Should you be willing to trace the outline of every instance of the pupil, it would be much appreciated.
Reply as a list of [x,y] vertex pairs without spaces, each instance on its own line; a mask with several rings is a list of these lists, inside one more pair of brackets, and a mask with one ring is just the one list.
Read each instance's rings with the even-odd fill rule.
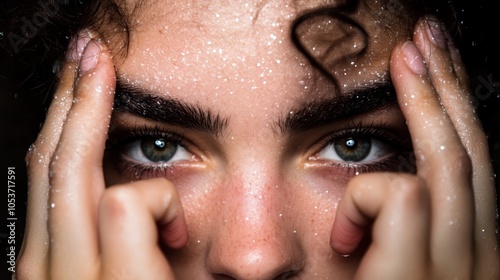
[[336,140],[334,144],[334,148],[338,156],[343,160],[349,162],[357,162],[361,161],[366,158],[369,154],[371,150],[371,138],[357,137],[358,138],[350,137],[340,139]]
[[350,148],[354,148],[356,145],[356,141],[353,139],[348,139],[346,142],[346,146]]
[[173,158],[177,151],[178,146],[177,143],[171,142],[166,140],[162,138],[146,138],[141,141],[141,150],[144,156],[148,159],[153,162],[167,162]]
[[155,144],[158,148],[163,149],[165,147],[165,143],[163,139],[157,139],[156,141],[155,139]]

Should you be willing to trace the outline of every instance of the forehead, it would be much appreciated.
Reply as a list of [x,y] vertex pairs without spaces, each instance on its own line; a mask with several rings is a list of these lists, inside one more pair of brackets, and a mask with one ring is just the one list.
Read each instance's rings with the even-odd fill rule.
[[[141,1],[137,3],[130,1],[126,7],[134,7],[131,18],[130,44],[129,53],[118,68],[119,78],[161,94],[190,93],[188,99],[210,98],[214,96],[240,94],[252,98],[273,95],[289,96],[298,92],[318,91],[318,97],[331,92],[335,86],[323,77],[291,40],[292,26],[301,15],[318,8],[343,6],[346,1]],[[330,15],[315,17],[304,21],[296,30],[298,37],[312,57],[324,64],[336,79],[340,88],[351,88],[387,79],[388,59],[394,44],[408,35],[408,28],[395,17],[397,5],[381,6],[380,1],[368,4],[362,1],[352,10],[342,13],[349,21]]]

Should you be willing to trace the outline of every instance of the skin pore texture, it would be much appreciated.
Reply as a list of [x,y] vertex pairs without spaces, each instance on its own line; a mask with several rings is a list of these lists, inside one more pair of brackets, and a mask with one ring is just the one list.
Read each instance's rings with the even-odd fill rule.
[[[431,16],[412,21],[398,1],[360,1],[351,7],[340,1],[140,1],[119,2],[130,15],[130,44],[124,57],[113,30],[83,30],[70,45],[57,90],[42,131],[28,156],[30,178],[28,224],[18,267],[18,279],[96,279],[130,278],[142,279],[497,279],[499,272],[493,183],[486,140],[467,97],[467,77],[457,51],[440,23]],[[305,19],[296,27],[297,36],[311,60],[292,43],[292,26],[299,17],[320,7],[346,7],[340,15],[325,14]]]
[[[332,73],[337,80],[340,90],[318,73],[290,41],[291,23],[304,11],[324,6],[324,2],[314,1],[291,2],[281,1],[264,3],[232,1],[212,5],[201,1],[188,2],[178,1],[142,7],[131,32],[130,52],[118,69],[118,80],[129,87],[139,88],[142,92],[163,98],[170,98],[199,107],[226,121],[221,133],[217,135],[151,121],[136,115],[116,112],[111,125],[131,127],[159,126],[162,131],[171,131],[186,137],[195,157],[173,163],[174,171],[163,173],[177,188],[184,208],[190,234],[188,246],[182,251],[171,252],[170,262],[181,279],[203,279],[207,271],[251,279],[258,274],[265,279],[275,274],[298,271],[310,276],[333,275],[345,280],[352,272],[344,268],[354,265],[359,256],[345,258],[334,253],[329,246],[329,237],[336,208],[349,178],[356,172],[327,158],[310,159],[324,148],[320,146],[330,132],[354,128],[358,125],[386,127],[403,135],[407,127],[397,106],[382,107],[355,118],[333,120],[319,127],[289,133],[279,128],[280,121],[313,103],[319,103],[364,88],[376,88],[378,84],[387,83],[389,57],[395,43],[407,34],[408,27],[387,26],[391,17],[377,6],[369,7],[362,3],[352,18],[361,23],[371,38],[364,55],[354,56],[364,45],[362,32],[333,18],[317,20],[303,28],[328,32],[338,43],[324,42],[332,46]],[[109,172],[110,183],[122,183],[134,178],[132,170]],[[161,175],[162,171],[155,170],[141,174],[146,177],[151,173]],[[321,54],[319,49],[312,52],[315,56]]]

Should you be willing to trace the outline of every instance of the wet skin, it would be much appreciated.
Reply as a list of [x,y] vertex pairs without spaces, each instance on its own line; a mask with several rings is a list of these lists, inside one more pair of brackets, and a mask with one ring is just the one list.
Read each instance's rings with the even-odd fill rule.
[[[352,17],[360,22],[367,22],[366,31],[373,38],[366,50],[367,55],[349,58],[364,42],[357,30],[353,40],[334,28],[350,28],[348,24],[335,21],[323,23],[338,40],[332,51],[345,54],[340,61],[330,67],[340,86],[340,91],[318,73],[290,41],[290,27],[297,15],[317,6],[297,7],[287,3],[271,4],[261,7],[249,5],[235,13],[236,6],[200,8],[177,4],[171,5],[167,11],[147,8],[131,38],[131,52],[118,68],[118,77],[124,92],[173,99],[220,117],[222,124],[220,131],[186,129],[182,124],[170,125],[168,111],[164,122],[151,121],[116,107],[112,127],[121,133],[124,127],[174,133],[182,135],[184,147],[194,156],[171,160],[172,171],[158,168],[139,169],[139,177],[165,176],[177,187],[185,211],[190,237],[189,245],[182,252],[173,252],[169,259],[179,276],[196,271],[196,278],[202,279],[207,272],[232,275],[237,278],[259,273],[265,278],[286,271],[300,271],[304,275],[345,275],[337,267],[353,265],[357,257],[346,259],[334,254],[328,243],[336,208],[349,178],[358,172],[388,168],[380,162],[390,162],[398,148],[389,147],[371,160],[372,166],[365,168],[332,159],[332,145],[325,147],[331,134],[363,127],[383,128],[388,138],[394,134],[405,140],[406,125],[396,102],[381,102],[380,106],[369,111],[354,112],[346,117],[334,117],[316,125],[308,124],[293,129],[284,125],[287,117],[340,96],[369,94],[361,90],[377,89],[388,82],[388,58],[397,40],[390,40],[398,30],[385,31],[382,26],[374,23],[377,15],[364,6]],[[135,170],[109,160],[108,184],[122,183],[135,178]],[[318,119],[326,113],[303,113],[302,121],[307,117]],[[327,108],[335,112],[341,106],[354,107],[338,103]],[[134,162],[132,151],[122,151]],[[139,144],[125,149],[139,150]],[[113,159],[120,158],[115,154],[109,155]],[[324,156],[317,155],[323,150]]]
[[[368,45],[360,31],[344,21],[321,19],[300,29],[302,37],[322,31],[339,40],[319,43],[310,53],[317,58],[330,49],[323,62],[335,82],[322,75],[290,41],[290,27],[298,15],[325,4],[313,2],[298,4],[283,2],[260,4],[232,2],[222,4],[188,3],[159,3],[142,7],[133,15],[129,53],[121,58],[112,42],[93,40],[84,48],[83,61],[69,60],[45,127],[31,152],[33,158],[49,158],[44,166],[32,167],[31,184],[41,186],[30,194],[30,204],[42,210],[49,201],[49,229],[34,215],[22,259],[42,275],[62,278],[71,271],[87,271],[86,280],[123,273],[143,279],[173,274],[179,279],[276,279],[293,276],[302,279],[348,279],[356,276],[369,279],[375,275],[398,278],[409,276],[436,278],[497,273],[493,213],[491,170],[473,168],[488,165],[486,142],[479,126],[469,117],[473,113],[466,98],[466,76],[454,50],[439,44],[439,32],[429,33],[429,24],[421,20],[415,29],[392,15],[397,7],[383,10],[375,3],[362,3],[348,16],[359,23],[368,36]],[[474,195],[483,203],[476,208],[480,219],[474,221]],[[100,55],[89,56],[90,46],[100,44]],[[86,60],[95,60],[98,66],[84,72]],[[78,65],[80,77],[73,92],[74,69]],[[48,250],[49,260],[32,261]],[[55,241],[48,249],[40,235]],[[481,232],[482,242],[474,241],[474,231]],[[69,263],[69,255],[76,251],[82,252]],[[439,104],[438,94],[448,111],[446,115]],[[416,164],[417,170],[410,170],[404,161]],[[110,38],[108,30],[100,30],[101,37]],[[471,142],[480,143],[473,154]],[[370,153],[362,154],[367,142]],[[480,251],[481,261],[472,256]],[[415,43],[402,44],[411,37]],[[363,240],[368,229],[371,237]],[[46,179],[49,168],[53,175]],[[416,159],[410,151],[414,146]]]

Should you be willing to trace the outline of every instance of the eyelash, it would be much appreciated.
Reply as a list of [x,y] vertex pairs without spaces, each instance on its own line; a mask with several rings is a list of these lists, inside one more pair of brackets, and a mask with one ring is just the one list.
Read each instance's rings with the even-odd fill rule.
[[165,173],[170,173],[174,172],[176,167],[174,164],[150,165],[142,163],[138,163],[125,159],[120,154],[116,154],[123,146],[146,137],[156,138],[163,137],[166,141],[174,143],[182,147],[191,153],[185,142],[186,141],[184,136],[169,132],[162,131],[158,126],[149,127],[145,126],[138,129],[120,129],[110,133],[106,145],[106,153],[113,155],[114,160],[121,172],[128,174],[133,174],[134,179],[160,177],[165,176]]
[[398,163],[399,165],[398,156],[405,155],[410,155],[411,151],[413,150],[410,137],[401,137],[388,132],[387,124],[376,125],[372,123],[367,125],[360,123],[350,123],[347,128],[331,133],[323,138],[319,144],[319,148],[315,151],[318,153],[330,145],[334,144],[335,140],[347,137],[360,137],[373,138],[391,146],[396,151],[384,160],[366,164],[346,163],[331,162],[327,165],[334,167],[341,167],[346,171],[345,175],[350,176],[357,175],[361,173],[394,170]]
[[[347,137],[360,137],[373,138],[391,146],[396,151],[383,160],[366,164],[344,163],[334,162],[328,163],[328,166],[335,167],[340,167],[345,171],[345,176],[353,176],[362,173],[381,171],[394,170],[398,163],[399,165],[398,156],[406,154],[409,155],[412,150],[411,143],[409,137],[401,137],[388,132],[386,124],[378,125],[373,124],[351,123],[347,128],[331,133],[324,137],[317,145],[316,153],[333,144],[335,140]],[[157,126],[150,127],[145,126],[138,129],[118,129],[110,133],[106,145],[106,154],[111,156],[112,159],[121,172],[132,175],[135,179],[158,177],[162,177],[175,172],[176,164],[170,164],[158,165],[150,164],[138,163],[125,159],[119,154],[120,148],[129,143],[148,137],[156,138],[161,137],[182,147],[193,154],[186,142],[186,138],[182,135],[163,131]]]

